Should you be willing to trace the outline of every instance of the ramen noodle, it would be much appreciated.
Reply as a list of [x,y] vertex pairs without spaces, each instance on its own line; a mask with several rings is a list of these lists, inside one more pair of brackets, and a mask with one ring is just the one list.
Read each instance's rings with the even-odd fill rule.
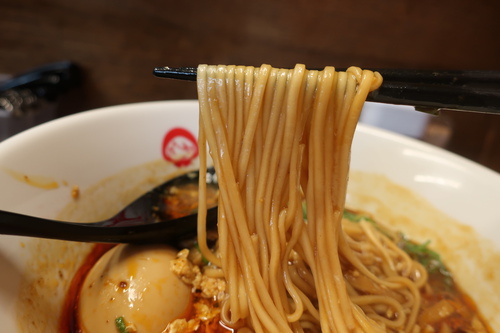
[[[203,254],[212,262],[221,267],[225,277],[229,296],[222,304],[222,318],[230,326],[247,325],[257,331],[279,332],[300,331],[307,326],[319,326],[323,332],[365,331],[369,333],[388,329],[413,331],[420,303],[419,287],[425,283],[426,270],[398,248],[387,243],[364,222],[352,231],[343,230],[341,223],[346,194],[350,148],[359,115],[369,92],[378,88],[383,80],[379,74],[353,67],[344,72],[337,72],[332,66],[320,71],[307,71],[303,65],[297,65],[293,70],[277,69],[264,65],[259,68],[228,66],[203,66],[198,67],[198,90],[200,105],[200,158],[206,158],[205,138],[209,145],[220,184],[218,257],[214,255],[204,243],[204,217],[200,214],[199,240]],[[356,285],[343,277],[347,269],[356,281],[364,279],[378,289],[390,291],[374,295],[363,295]],[[307,211],[307,221],[303,215],[303,201]],[[200,205],[205,201],[200,194]]]
[[[439,300],[424,310],[421,290],[429,287],[427,269],[396,244],[402,239],[365,218],[355,223],[344,217],[351,145],[358,118],[368,94],[380,86],[383,80],[379,73],[354,67],[341,72],[327,66],[323,71],[307,70],[303,64],[291,69],[279,69],[266,65],[258,67],[199,65],[197,74],[200,111],[199,149],[202,169],[206,167],[207,145],[217,173],[220,187],[217,249],[213,252],[206,243],[204,178],[199,179],[201,189],[198,240],[201,253],[214,265],[220,268],[225,281],[227,297],[221,300],[221,318],[225,325],[235,329],[263,332],[296,332],[311,331],[334,332],[415,332],[433,330],[432,324],[456,312],[457,306],[447,299]],[[442,332],[452,331],[447,323],[440,326]],[[479,324],[474,327],[479,331],[485,328]],[[403,248],[412,248],[408,242]]]
[[[201,171],[206,168],[211,154],[218,180],[218,228],[216,233],[205,225],[208,197],[206,172],[200,172],[199,193],[194,186],[174,189],[179,196],[167,197],[168,214],[184,212],[181,197],[199,197],[197,244],[182,243],[180,253],[168,245],[119,245],[107,252],[102,248],[89,263],[100,257],[83,279],[76,306],[68,306],[78,313],[76,332],[108,331],[114,324],[119,333],[144,332],[192,332],[219,333],[231,331],[241,333],[254,332],[487,332],[474,307],[457,289],[449,272],[427,243],[415,244],[399,233],[388,229],[370,217],[345,208],[351,144],[359,115],[369,92],[379,87],[383,80],[378,73],[353,67],[339,73],[332,66],[321,70],[306,70],[302,64],[292,69],[277,69],[267,65],[259,67],[201,65],[198,69],[198,88],[200,108],[199,150]],[[72,320],[61,327],[71,327]]]

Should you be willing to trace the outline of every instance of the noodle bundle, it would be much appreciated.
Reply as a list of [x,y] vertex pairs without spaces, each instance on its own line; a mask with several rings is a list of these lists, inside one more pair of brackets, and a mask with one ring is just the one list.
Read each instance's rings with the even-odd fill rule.
[[236,329],[260,332],[359,332],[412,331],[417,330],[416,319],[420,303],[419,289],[426,283],[426,271],[369,222],[352,223],[343,219],[349,167],[350,149],[359,115],[369,92],[378,88],[383,80],[378,73],[353,67],[344,72],[338,72],[331,66],[321,71],[307,70],[301,64],[292,69],[279,69],[266,65],[259,67],[200,65],[197,73],[200,110],[199,149],[202,169],[206,167],[208,153],[212,157],[220,185],[217,251],[212,252],[206,243],[205,220],[205,179],[200,177],[200,206],[198,240],[202,253],[211,263],[220,267],[227,282],[227,296],[222,305],[221,317],[225,324]]

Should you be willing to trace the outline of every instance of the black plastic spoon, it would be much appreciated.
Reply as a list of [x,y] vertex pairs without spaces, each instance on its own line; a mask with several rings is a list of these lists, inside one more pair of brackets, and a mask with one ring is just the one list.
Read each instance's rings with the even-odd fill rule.
[[[142,196],[126,207],[119,213],[108,220],[92,223],[83,223],[65,222],[52,220],[4,211],[0,211],[0,234],[25,236],[84,242],[107,243],[167,243],[176,242],[196,235],[197,225],[197,218],[196,207],[187,215],[177,218],[172,218],[166,213],[165,198],[170,189],[177,188],[191,184],[196,190],[199,177],[199,171],[193,171],[170,180]],[[217,205],[207,210],[207,228],[215,228],[217,217]],[[208,168],[207,173],[207,185],[217,188],[217,178],[213,168]],[[196,191],[193,196],[198,196]]]

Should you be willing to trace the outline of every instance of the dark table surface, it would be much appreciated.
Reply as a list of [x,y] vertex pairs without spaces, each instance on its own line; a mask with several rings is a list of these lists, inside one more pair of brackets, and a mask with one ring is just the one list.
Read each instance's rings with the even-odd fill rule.
[[[464,69],[500,70],[499,20],[500,2],[467,0],[327,1],[282,0],[278,1],[255,0],[251,1],[214,0],[210,1],[130,0],[115,1],[85,0],[1,0],[0,5],[0,74],[15,74],[45,63],[62,60],[72,60],[82,67],[84,84],[65,95],[58,111],[60,116],[92,108],[125,103],[158,100],[197,98],[193,83],[156,79],[150,73],[156,66],[195,66],[200,63],[257,65],[268,63],[274,66],[290,67],[297,63],[304,63],[309,67],[335,66],[344,67],[351,65],[374,68]],[[440,118],[433,121],[430,135],[445,129],[447,139],[436,142],[441,146],[500,172],[500,116],[443,112]]]

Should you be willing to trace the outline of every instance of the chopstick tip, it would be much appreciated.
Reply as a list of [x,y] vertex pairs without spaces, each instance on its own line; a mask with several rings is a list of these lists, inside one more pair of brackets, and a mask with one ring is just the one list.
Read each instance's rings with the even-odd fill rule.
[[196,81],[197,68],[193,67],[184,67],[174,68],[167,66],[161,67],[155,67],[153,71],[153,75],[157,77],[175,79]]

